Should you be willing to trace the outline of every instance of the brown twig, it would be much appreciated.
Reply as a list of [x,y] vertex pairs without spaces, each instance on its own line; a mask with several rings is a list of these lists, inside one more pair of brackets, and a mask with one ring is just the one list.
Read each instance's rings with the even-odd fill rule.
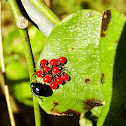
[[14,117],[11,106],[9,94],[8,86],[6,84],[4,88],[5,90],[5,96],[7,104],[8,111],[11,124],[11,126],[16,126]]
[[5,71],[5,66],[3,52],[2,39],[1,24],[1,7],[2,3],[0,0],[0,52],[1,66],[2,71],[3,75],[3,84],[4,90],[3,88],[5,95],[6,101],[8,109],[10,121],[11,122],[11,126],[16,126],[15,123],[15,121],[11,106],[10,100],[8,87],[5,83],[5,75],[4,77]]
[[3,53],[2,43],[2,39],[1,26],[1,8],[2,2],[0,0],[0,54],[1,64],[2,72],[5,73],[5,66],[4,62]]

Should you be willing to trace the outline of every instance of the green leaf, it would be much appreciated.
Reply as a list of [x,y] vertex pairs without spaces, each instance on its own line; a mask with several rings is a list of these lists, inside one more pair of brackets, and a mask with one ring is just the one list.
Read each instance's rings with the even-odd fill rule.
[[[60,115],[71,112],[71,111],[77,113],[84,113],[90,109],[95,106],[100,106],[104,104],[104,101],[102,93],[101,74],[100,66],[99,49],[100,34],[101,28],[101,13],[91,10],[82,10],[70,16],[65,19],[54,28],[49,37],[47,42],[42,51],[40,58],[38,62],[38,70],[39,68],[39,64],[40,60],[44,58],[50,60],[53,58],[59,59],[58,58],[64,55],[67,59],[67,64],[65,64],[65,72],[68,73],[71,78],[65,85],[60,85],[58,89],[54,90],[52,96],[46,97],[42,97],[43,100],[42,100],[38,98],[38,100],[42,108],[48,113]],[[84,79],[90,79],[90,82],[87,84]],[[42,83],[42,79],[37,78],[37,81]]]
[[8,79],[12,80],[16,80],[27,79],[28,77],[28,72],[26,68],[24,67],[25,66],[17,62],[13,62],[9,64],[7,64],[6,69],[6,75]]
[[[113,10],[111,10],[111,18],[106,31],[105,32],[105,36],[103,37],[101,37],[100,44],[100,54],[101,68],[101,72],[104,73],[104,78],[103,89],[102,91],[104,96],[105,102],[105,106],[103,106],[103,108],[97,124],[98,126],[102,126],[103,124],[103,122],[105,126],[113,125],[116,126],[120,125],[121,126],[126,125],[125,115],[126,109],[125,104],[126,106],[126,92],[125,94],[126,88],[125,84],[126,66],[126,41],[126,27],[125,23],[126,19],[118,12]],[[106,117],[107,115],[107,119]],[[105,120],[105,124],[104,122]]]
[[[126,124],[125,117],[125,113],[126,109],[125,107],[126,101],[125,88],[126,90],[125,81],[125,62],[124,58],[126,54],[125,50],[126,47],[125,42],[126,38],[125,36],[126,32],[124,27],[126,19],[118,12],[113,10],[109,10],[104,12],[103,19],[101,18],[101,14],[95,11],[89,10],[83,10],[71,15],[65,19],[55,27],[50,35],[46,44],[42,51],[38,65],[38,69],[40,60],[44,58],[48,60],[55,58],[57,59],[61,56],[65,56],[67,59],[67,64],[65,64],[65,72],[71,76],[71,80],[64,85],[60,85],[58,89],[54,90],[52,96],[48,97],[42,97],[43,100],[39,99],[38,100],[42,108],[48,113],[60,115],[65,114],[70,112],[81,113],[85,113],[90,109],[96,106],[103,106],[101,112],[100,117],[97,111],[95,116],[99,116],[97,126],[108,125],[119,125],[118,121],[122,121],[122,125]],[[42,79],[38,78],[37,79],[38,82],[43,83]],[[90,79],[90,82],[87,84],[84,79]],[[92,110],[92,111],[94,115],[94,111]],[[100,110],[98,107],[98,111]]]

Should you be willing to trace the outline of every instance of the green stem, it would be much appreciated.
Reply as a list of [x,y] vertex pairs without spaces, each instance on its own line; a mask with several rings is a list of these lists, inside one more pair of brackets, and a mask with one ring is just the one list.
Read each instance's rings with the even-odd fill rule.
[[28,0],[43,14],[44,16],[45,14],[45,18],[46,17],[55,25],[59,23],[60,21],[60,20],[48,7],[40,0]]
[[[24,51],[25,55],[28,68],[30,78],[30,80],[35,71],[34,70],[34,61],[31,48],[30,42],[27,30],[26,28],[24,29],[17,28],[19,29],[17,30],[19,30],[22,41],[23,47],[24,47]],[[33,94],[34,113],[35,115],[35,120],[36,126],[41,126],[41,118],[39,105],[37,101],[37,99]],[[20,10],[16,1],[17,0],[8,0],[8,2],[10,5],[12,11],[14,15],[16,22],[18,21],[18,17],[22,16],[23,18],[23,16]]]
[[34,110],[35,120],[36,126],[42,126],[41,121],[41,117],[40,108],[36,97],[34,96],[33,96]]
[[29,72],[30,79],[31,79],[33,74],[34,74],[35,70],[34,69],[34,61],[31,48],[30,42],[28,34],[27,29],[23,30],[19,29],[20,37],[21,35],[22,42],[24,49],[25,56],[28,68]]

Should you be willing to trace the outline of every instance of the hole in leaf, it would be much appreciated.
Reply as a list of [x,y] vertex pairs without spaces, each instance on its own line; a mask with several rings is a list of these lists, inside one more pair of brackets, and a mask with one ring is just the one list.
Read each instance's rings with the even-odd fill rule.
[[104,76],[105,76],[103,72],[101,75],[101,82],[103,85],[104,81]]
[[88,84],[90,83],[90,79],[85,79],[85,83]]

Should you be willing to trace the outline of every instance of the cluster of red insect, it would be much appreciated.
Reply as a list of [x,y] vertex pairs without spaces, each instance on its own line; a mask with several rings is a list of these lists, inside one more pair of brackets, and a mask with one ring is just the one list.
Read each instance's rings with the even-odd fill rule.
[[55,89],[59,86],[58,85],[62,84],[67,81],[69,80],[69,75],[64,72],[62,72],[66,69],[63,67],[66,62],[67,62],[66,57],[61,57],[58,59],[52,59],[49,61],[45,59],[42,59],[40,62],[40,70],[38,70],[36,71],[36,75],[37,77],[41,77],[43,78],[43,82],[48,83],[50,83],[50,87],[53,89]]

